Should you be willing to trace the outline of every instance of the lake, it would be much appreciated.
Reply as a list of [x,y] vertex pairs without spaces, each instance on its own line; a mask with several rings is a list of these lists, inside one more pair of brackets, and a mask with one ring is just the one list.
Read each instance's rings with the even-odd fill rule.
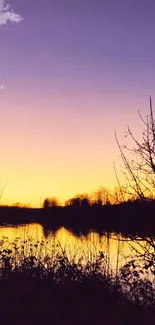
[[124,237],[119,234],[105,233],[102,236],[95,232],[91,232],[86,236],[82,235],[78,237],[63,227],[54,232],[49,230],[45,231],[42,225],[36,223],[34,224],[30,224],[15,226],[0,226],[0,235],[1,245],[4,241],[5,248],[11,247],[11,243],[15,241],[18,247],[23,247],[23,242],[25,247],[25,255],[29,256],[34,253],[39,258],[45,257],[46,255],[54,257],[56,253],[65,251],[69,260],[73,259],[76,261],[80,260],[93,262],[100,251],[103,252],[109,269],[114,272],[138,254],[143,253],[146,249],[152,251],[152,247],[148,244],[147,240],[133,240]]

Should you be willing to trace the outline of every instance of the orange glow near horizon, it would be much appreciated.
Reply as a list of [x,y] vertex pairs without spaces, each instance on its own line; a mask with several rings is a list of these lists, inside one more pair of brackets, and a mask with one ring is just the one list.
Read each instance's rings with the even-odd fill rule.
[[[85,103],[85,110],[77,109],[79,100],[78,97],[71,110],[69,103],[56,108],[52,113],[49,108],[51,104],[50,101],[42,111],[38,101],[38,106],[31,111],[30,106],[23,108],[20,104],[11,110],[7,104],[7,109],[3,111],[1,119],[1,133],[3,141],[1,141],[1,169],[0,173],[1,187],[5,186],[1,201],[2,204],[12,204],[17,202],[34,206],[40,206],[46,197],[57,197],[62,204],[68,199],[80,193],[90,193],[97,190],[101,185],[112,190],[117,184],[113,168],[113,161],[116,161],[116,167],[119,173],[121,163],[120,154],[114,136],[115,129],[122,144],[124,141],[124,134],[128,122],[136,135],[140,134],[139,119],[137,112],[143,100],[137,102],[134,109],[134,104],[130,99],[125,111],[119,108],[119,102],[122,108],[126,100],[118,99],[116,103],[110,102],[107,95],[106,101],[102,98],[96,99],[99,105],[97,110],[90,108],[95,104],[95,98],[93,105],[89,97]],[[57,104],[57,100],[55,100],[55,108]],[[102,106],[108,109],[103,110]],[[120,173],[120,181],[122,177]]]

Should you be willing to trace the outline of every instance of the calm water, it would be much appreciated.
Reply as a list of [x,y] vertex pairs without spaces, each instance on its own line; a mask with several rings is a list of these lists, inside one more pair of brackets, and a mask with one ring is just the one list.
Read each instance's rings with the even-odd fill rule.
[[143,252],[146,247],[146,241],[133,241],[124,238],[119,235],[111,234],[106,234],[100,237],[98,233],[92,232],[87,236],[83,236],[77,237],[73,234],[64,228],[60,228],[59,230],[54,233],[49,230],[46,236],[43,227],[39,224],[29,224],[25,225],[13,227],[8,226],[0,227],[0,240],[7,236],[6,242],[8,246],[12,242],[17,238],[19,247],[24,241],[28,247],[26,251],[29,255],[31,251],[32,253],[34,248],[30,245],[28,239],[31,239],[34,245],[37,244],[35,250],[35,254],[41,255],[39,256],[51,255],[59,251],[65,250],[66,253],[69,259],[73,259],[77,260],[82,257],[84,259],[91,261],[98,255],[99,251],[103,252],[108,263],[112,270],[116,270],[116,265],[120,268],[124,264],[136,254],[136,252]]

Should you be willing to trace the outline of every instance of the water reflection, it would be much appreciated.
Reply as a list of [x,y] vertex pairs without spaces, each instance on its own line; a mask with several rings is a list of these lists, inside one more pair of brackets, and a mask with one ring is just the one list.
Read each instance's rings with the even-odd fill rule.
[[[49,255],[54,254],[59,251],[65,251],[69,259],[73,259],[76,261],[82,258],[88,261],[93,262],[93,261],[99,253],[100,251],[103,252],[108,263],[106,264],[113,270],[119,268],[129,260],[135,253],[135,249],[139,251],[143,251],[143,246],[146,243],[142,241],[140,246],[138,242],[128,240],[118,235],[106,233],[105,235],[101,236],[98,233],[92,232],[86,236],[81,235],[80,237],[77,237],[73,234],[64,228],[61,228],[55,232],[49,231],[44,234],[44,228],[39,224],[27,224],[22,226],[12,227],[9,226],[5,227],[0,227],[0,240],[4,237],[8,237],[8,242],[13,242],[17,238],[19,238],[18,242],[20,246],[24,241],[27,245],[26,249],[25,254],[30,254],[31,252],[40,257],[49,254]],[[30,247],[28,239],[32,239],[34,245],[36,245],[35,248]],[[43,241],[46,241],[44,246]]]

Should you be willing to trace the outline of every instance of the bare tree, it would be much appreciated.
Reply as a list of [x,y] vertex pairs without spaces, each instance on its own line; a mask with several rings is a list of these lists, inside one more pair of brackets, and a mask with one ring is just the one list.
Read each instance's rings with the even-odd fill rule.
[[[152,107],[152,101],[150,96],[150,104],[149,113],[144,120],[139,111],[138,111],[140,118],[144,125],[144,129],[142,133],[142,138],[141,142],[136,139],[133,134],[129,126],[128,127],[126,137],[129,136],[133,143],[133,148],[130,148],[126,145],[120,145],[116,133],[115,134],[116,141],[120,152],[123,165],[123,173],[125,177],[126,181],[126,192],[131,195],[136,195],[134,196],[142,200],[154,199],[155,185],[155,126],[154,115]],[[128,158],[128,153],[131,158],[132,159]]]

